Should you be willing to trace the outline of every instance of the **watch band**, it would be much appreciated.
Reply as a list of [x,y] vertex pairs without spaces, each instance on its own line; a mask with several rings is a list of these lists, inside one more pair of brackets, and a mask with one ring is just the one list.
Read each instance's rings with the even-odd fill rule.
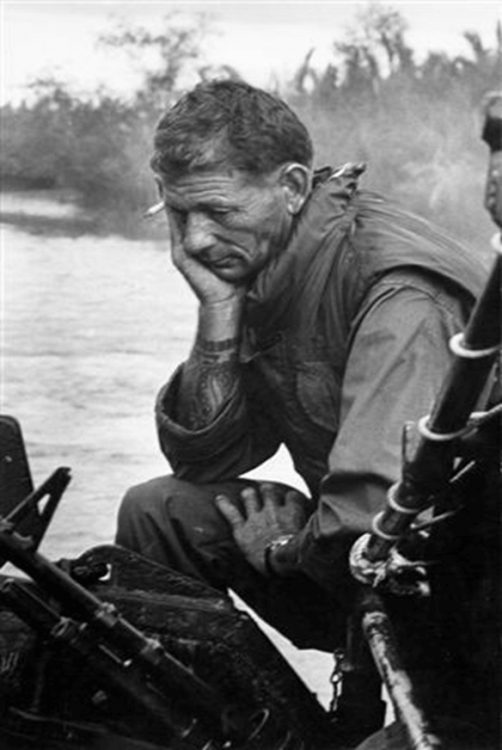
[[267,544],[264,551],[264,565],[267,576],[272,577],[282,575],[273,567],[272,558],[276,552],[288,546],[295,537],[295,534],[286,534],[278,537]]

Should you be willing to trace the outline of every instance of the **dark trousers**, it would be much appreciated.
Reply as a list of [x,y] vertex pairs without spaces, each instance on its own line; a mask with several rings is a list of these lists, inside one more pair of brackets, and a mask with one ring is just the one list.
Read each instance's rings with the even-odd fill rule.
[[315,648],[330,651],[343,641],[344,624],[335,603],[330,595],[301,573],[290,578],[269,578],[261,575],[250,566],[240,552],[233,538],[229,524],[214,505],[216,494],[224,494],[240,506],[240,491],[254,482],[246,480],[200,485],[167,476],[163,476],[132,488],[126,494],[119,509],[116,543],[185,574],[193,576],[223,591],[231,589],[261,617],[301,648]]

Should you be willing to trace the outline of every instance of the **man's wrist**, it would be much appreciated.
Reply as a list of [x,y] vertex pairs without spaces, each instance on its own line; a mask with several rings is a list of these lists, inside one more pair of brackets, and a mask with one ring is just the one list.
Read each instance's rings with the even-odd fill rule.
[[278,537],[267,544],[265,548],[264,556],[265,572],[270,577],[276,576],[281,577],[286,577],[294,575],[298,570],[298,542],[296,534],[286,534]]
[[205,341],[226,341],[239,338],[241,331],[241,323],[243,304],[241,298],[235,298],[208,305],[200,305],[198,319],[198,337]]
[[213,355],[224,354],[231,352],[238,352],[240,341],[240,336],[214,341],[203,338],[199,331],[198,331],[195,342],[195,348],[203,354]]

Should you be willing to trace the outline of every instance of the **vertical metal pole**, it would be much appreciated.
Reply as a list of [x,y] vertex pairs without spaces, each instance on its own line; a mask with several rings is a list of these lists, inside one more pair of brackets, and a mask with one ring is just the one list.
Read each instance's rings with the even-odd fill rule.
[[381,599],[374,591],[368,590],[363,597],[362,627],[377,668],[387,691],[397,717],[405,730],[409,743],[410,750],[441,750],[443,744],[434,732],[416,696],[414,687],[399,655],[392,626]]

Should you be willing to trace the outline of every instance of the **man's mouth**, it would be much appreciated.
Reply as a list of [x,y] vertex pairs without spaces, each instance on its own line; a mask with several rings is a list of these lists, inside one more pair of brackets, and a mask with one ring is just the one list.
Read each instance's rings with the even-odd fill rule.
[[212,257],[204,259],[204,264],[210,268],[222,269],[231,267],[238,263],[240,259],[237,255],[232,254],[228,254],[220,257]]
[[217,259],[219,260],[212,261],[210,265],[211,265],[217,268],[224,268],[235,264],[237,258],[233,257],[226,257],[228,258]]

